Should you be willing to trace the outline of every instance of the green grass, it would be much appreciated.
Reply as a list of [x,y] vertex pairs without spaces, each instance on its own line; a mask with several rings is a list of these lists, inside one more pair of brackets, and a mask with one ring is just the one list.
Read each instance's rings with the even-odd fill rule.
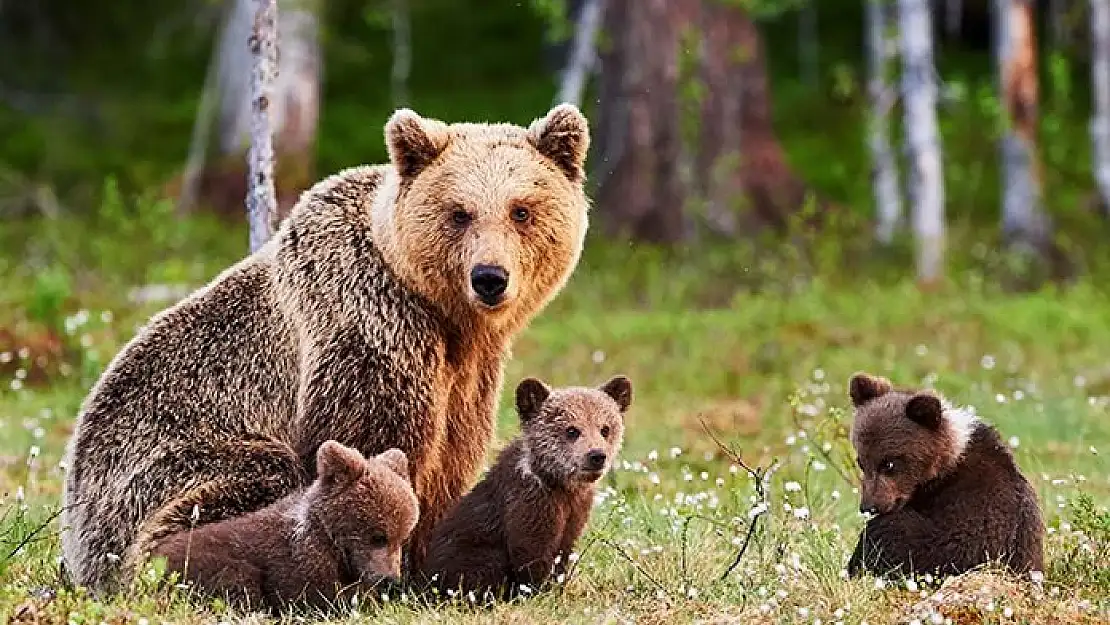
[[[989,573],[969,575],[946,587],[944,614],[957,622],[1096,622],[1110,614],[1110,418],[1110,295],[1095,277],[1032,293],[1007,293],[997,286],[995,255],[956,255],[950,280],[935,292],[921,292],[906,277],[905,255],[861,252],[824,237],[799,248],[710,247],[672,252],[592,243],[564,294],[518,339],[506,383],[534,374],[557,384],[598,383],[617,371],[630,375],[636,388],[621,461],[595,511],[573,575],[565,585],[528,600],[484,610],[462,604],[434,610],[409,598],[336,618],[391,622],[640,623],[713,622],[908,622],[921,596],[905,588],[879,588],[872,579],[845,581],[840,576],[861,525],[848,443],[845,380],[858,369],[884,374],[903,384],[931,384],[960,404],[972,404],[1014,444],[1018,461],[1037,489],[1050,529],[1044,582],[1040,587]],[[131,305],[124,296],[131,285],[158,279],[200,284],[234,259],[246,240],[243,232],[197,221],[160,227],[155,219],[122,228],[69,222],[20,224],[4,231],[0,324],[0,615],[45,623],[200,622],[244,619],[206,601],[144,581],[126,595],[99,602],[63,585],[57,573],[57,523],[46,523],[59,504],[62,474],[58,465],[81,401],[106,361],[160,305]],[[706,426],[752,468],[777,466],[766,487],[768,508],[737,568],[722,580],[747,532],[756,493],[753,480],[704,432]],[[517,429],[505,394],[495,449]],[[158,256],[157,238],[171,251]]]

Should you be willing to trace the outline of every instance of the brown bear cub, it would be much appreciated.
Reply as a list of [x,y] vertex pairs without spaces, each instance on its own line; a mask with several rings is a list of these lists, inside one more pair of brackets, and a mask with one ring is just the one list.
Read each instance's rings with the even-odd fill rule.
[[355,594],[399,578],[402,546],[418,521],[417,499],[410,484],[407,457],[397,448],[367,459],[356,450],[330,440],[321,445],[316,453],[317,477],[309,487],[260,510],[169,536],[155,545],[155,555],[167,558],[167,571],[177,571],[196,587],[211,594],[225,596],[238,606],[279,611],[286,606],[300,604],[324,609]]
[[956,575],[985,564],[1000,564],[1018,574],[1042,569],[1044,527],[1036,495],[995,428],[979,420],[971,409],[957,408],[935,392],[895,390],[888,380],[861,372],[851,377],[849,393],[855,410],[851,438],[862,474],[860,512],[875,514],[867,523],[848,565],[848,573],[854,576],[867,572],[881,576]]
[[420,583],[449,595],[452,591],[504,598],[519,594],[525,586],[535,591],[555,573],[563,569],[588,520],[598,480],[605,475],[622,443],[624,416],[632,400],[631,382],[625,376],[616,376],[598,388],[573,387],[552,389],[536,378],[525,379],[516,388],[516,404],[523,432],[504,449],[485,477],[434,527],[427,558],[419,573]]

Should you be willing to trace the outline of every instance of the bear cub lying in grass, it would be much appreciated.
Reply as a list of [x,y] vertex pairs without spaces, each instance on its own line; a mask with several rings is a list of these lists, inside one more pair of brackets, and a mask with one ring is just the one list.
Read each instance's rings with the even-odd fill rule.
[[519,594],[522,585],[538,590],[553,574],[565,570],[566,562],[590,515],[597,481],[606,473],[622,443],[624,415],[632,400],[631,382],[625,376],[616,376],[598,388],[573,387],[552,389],[536,378],[525,379],[516,388],[516,404],[523,432],[504,449],[488,473],[434,528],[426,559],[419,573],[420,583],[450,595],[451,591],[503,598]]
[[366,459],[356,450],[330,440],[321,445],[316,454],[317,478],[310,486],[261,510],[175,534],[157,543],[155,552],[167,559],[167,570],[181,572],[184,579],[207,593],[226,597],[238,607],[281,609],[293,603],[324,609],[384,582],[392,583],[399,578],[402,546],[418,521],[418,503],[410,483],[407,457],[399,448]]
[[1018,574],[1042,569],[1044,526],[1034,490],[1021,473],[1011,453],[994,427],[980,421],[970,410],[957,408],[932,391],[898,391],[885,379],[860,372],[850,379],[850,395],[855,410],[851,438],[863,476],[861,487],[861,511],[876,514],[867,523],[847,568],[850,576],[868,572],[878,575],[956,575],[985,564],[1000,564]]

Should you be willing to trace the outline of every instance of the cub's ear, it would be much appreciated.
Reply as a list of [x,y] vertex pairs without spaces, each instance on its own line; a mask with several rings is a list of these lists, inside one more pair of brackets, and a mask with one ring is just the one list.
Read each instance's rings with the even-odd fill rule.
[[853,374],[849,382],[849,394],[854,406],[861,406],[869,401],[893,391],[893,386],[887,379],[877,376],[873,376],[863,372]]
[[922,392],[913,396],[906,405],[906,416],[913,421],[930,430],[938,430],[943,418],[943,407],[940,399],[935,395],[929,392]]
[[401,450],[397,448],[392,448],[374,457],[376,460],[381,462],[387,467],[407,482],[411,482],[411,478],[409,472],[409,463],[406,454]]
[[365,459],[361,453],[354,449],[343,445],[333,440],[327,440],[319,448],[316,455],[317,473],[318,478],[330,483],[348,483],[358,479],[362,475],[365,468]]
[[538,379],[529,377],[521,381],[516,389],[516,407],[521,420],[526,423],[539,414],[544,402],[549,397],[551,390],[545,383]]
[[588,121],[576,106],[565,102],[553,108],[544,117],[534,120],[528,129],[528,137],[533,146],[545,157],[557,165],[571,182],[581,182],[584,178],[583,166],[586,158],[590,142]]
[[622,375],[617,375],[598,388],[617,402],[622,414],[628,409],[632,400],[632,386],[629,378]]
[[396,110],[385,125],[385,136],[390,159],[403,178],[410,178],[415,176],[440,155],[446,147],[449,140],[449,127],[441,121],[423,118],[410,109],[404,108]]

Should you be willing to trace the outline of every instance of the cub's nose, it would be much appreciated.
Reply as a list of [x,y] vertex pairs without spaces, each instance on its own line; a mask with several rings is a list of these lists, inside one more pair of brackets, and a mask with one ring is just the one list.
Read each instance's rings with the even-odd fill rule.
[[499,266],[491,265],[477,265],[472,270],[470,276],[471,287],[480,300],[488,306],[494,306],[502,301],[508,285],[509,275],[505,269]]
[[867,504],[861,503],[859,509],[860,513],[874,515],[878,512],[877,506],[873,504]]
[[605,466],[606,459],[607,457],[605,452],[599,449],[595,449],[588,452],[586,456],[587,464],[588,468],[592,470],[602,470]]

